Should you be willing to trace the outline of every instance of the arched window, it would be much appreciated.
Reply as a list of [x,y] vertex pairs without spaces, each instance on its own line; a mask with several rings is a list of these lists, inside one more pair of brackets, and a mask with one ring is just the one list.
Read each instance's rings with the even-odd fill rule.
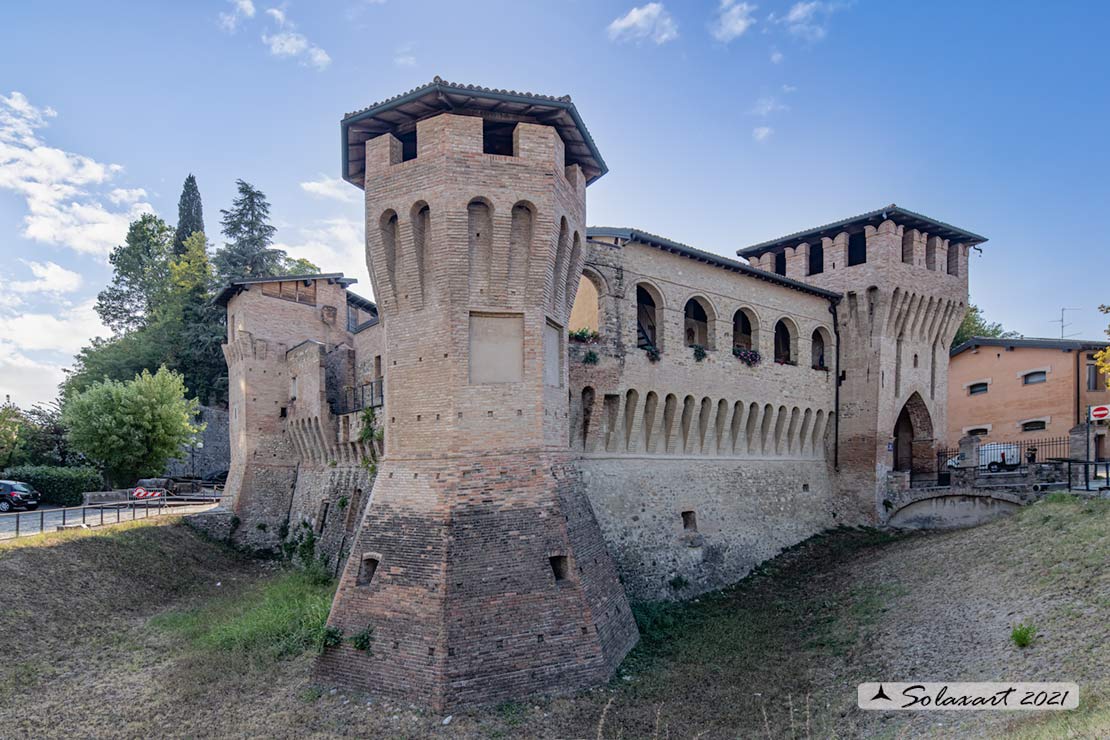
[[662,303],[657,293],[650,287],[643,284],[636,285],[637,321],[637,347],[641,349],[662,349],[662,333],[661,312]]
[[756,332],[756,323],[754,314],[746,309],[740,309],[734,314],[733,325],[733,348],[750,350],[757,348],[758,344]]
[[687,346],[699,346],[707,348],[711,346],[710,313],[706,305],[699,298],[692,298],[687,301],[684,310],[684,339]]
[[812,358],[812,368],[819,370],[828,370],[826,336],[823,329],[819,328],[813,332],[811,340]]
[[579,279],[578,287],[568,324],[569,331],[573,334],[577,332],[585,334],[599,333],[602,322],[601,317],[601,286],[597,276],[588,271],[584,271]]
[[783,364],[796,364],[793,352],[793,333],[785,320],[780,320],[775,324],[774,343],[774,359],[776,363]]

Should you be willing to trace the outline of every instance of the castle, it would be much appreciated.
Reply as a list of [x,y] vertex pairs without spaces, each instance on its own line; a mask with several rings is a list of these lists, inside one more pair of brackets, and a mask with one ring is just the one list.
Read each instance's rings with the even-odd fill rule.
[[684,598],[734,582],[783,549],[832,526],[884,523],[886,488],[917,461],[930,460],[946,422],[948,348],[966,308],[968,253],[983,237],[893,205],[739,250],[746,261],[729,259],[632,228],[586,228],[586,187],[608,170],[571,99],[459,85],[436,81],[343,118],[343,177],[365,192],[367,257],[376,304],[356,296],[341,273],[238,281],[218,296],[227,311],[232,463],[226,493],[235,516],[232,540],[249,547],[300,549],[324,558],[341,578],[328,623],[346,635],[373,633],[371,651],[345,641],[327,650],[316,666],[322,679],[447,707],[585,687],[605,681],[638,638],[628,601]]

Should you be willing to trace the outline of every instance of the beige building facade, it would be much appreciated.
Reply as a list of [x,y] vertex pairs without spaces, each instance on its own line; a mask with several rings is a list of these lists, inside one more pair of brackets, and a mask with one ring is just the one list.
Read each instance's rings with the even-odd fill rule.
[[220,294],[227,311],[233,457],[227,492],[239,544],[323,558],[341,577],[329,624],[347,636],[373,629],[374,647],[368,654],[346,641],[328,650],[317,666],[322,679],[445,707],[581,688],[605,681],[638,638],[628,601],[684,598],[734,582],[783,549],[830,527],[883,522],[887,477],[932,454],[946,426],[948,346],[967,304],[967,251],[984,238],[894,205],[740,250],[743,259],[724,258],[642,230],[586,226],[586,190],[607,168],[571,100],[447,83],[438,80],[344,117],[343,176],[365,194],[368,263],[376,304],[353,295],[341,274],[238,282]]
[[[1105,375],[1099,371],[1093,355],[1107,346],[1105,342],[1063,339],[974,337],[951,350],[948,397],[949,415],[947,438],[950,445],[967,435],[980,437],[982,442],[1005,442],[1067,436],[1076,425],[1086,421],[1088,407],[1110,403]],[[1110,456],[1105,427],[1096,429],[1092,459],[1103,460]]]

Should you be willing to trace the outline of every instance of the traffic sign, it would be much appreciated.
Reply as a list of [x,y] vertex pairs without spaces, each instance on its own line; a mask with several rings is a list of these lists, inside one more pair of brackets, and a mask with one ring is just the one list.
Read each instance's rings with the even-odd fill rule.
[[137,499],[150,498],[157,498],[162,496],[162,490],[158,489],[152,490],[148,490],[140,486],[132,490],[132,497]]
[[1090,407],[1090,419],[1095,421],[1110,418],[1110,405],[1097,405]]

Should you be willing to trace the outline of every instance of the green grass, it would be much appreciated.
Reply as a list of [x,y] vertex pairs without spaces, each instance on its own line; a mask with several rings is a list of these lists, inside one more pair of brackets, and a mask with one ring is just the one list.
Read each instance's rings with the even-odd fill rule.
[[199,609],[163,614],[151,620],[152,625],[180,634],[195,646],[220,651],[231,651],[253,660],[270,661],[299,655],[309,650],[319,650],[327,638],[326,622],[335,589],[335,582],[320,567],[302,570],[289,570],[253,588],[242,597],[217,600]]
[[1028,647],[1035,640],[1038,630],[1036,626],[1030,623],[1022,623],[1013,627],[1011,633],[1011,640],[1017,647],[1022,648]]

